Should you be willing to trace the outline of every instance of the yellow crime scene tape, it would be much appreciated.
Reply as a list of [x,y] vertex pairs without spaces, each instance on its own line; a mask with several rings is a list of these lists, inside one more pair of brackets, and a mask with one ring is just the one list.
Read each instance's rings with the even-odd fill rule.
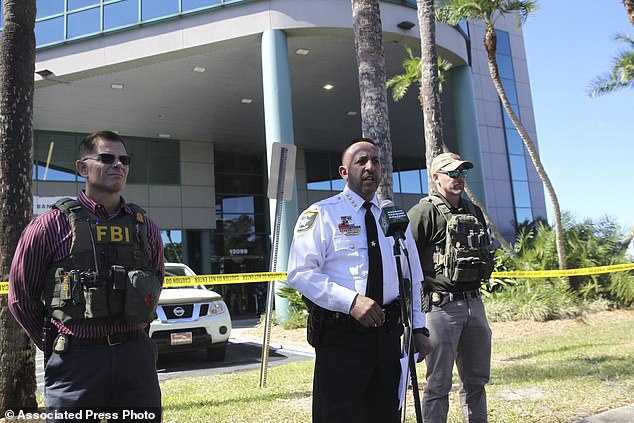
[[625,263],[627,264],[622,264],[574,269],[560,270],[523,271],[493,272],[491,277],[498,278],[537,278],[550,277],[573,276],[582,276],[587,275],[608,273],[620,271],[634,270],[634,263]]
[[[261,282],[276,281],[285,281],[287,277],[287,272],[260,272],[258,273],[222,274],[208,275],[186,276],[173,276],[165,277],[164,287],[172,287],[202,285],[233,284]],[[521,271],[493,272],[491,278],[535,278],[569,276],[577,276],[608,273],[622,271],[634,270],[634,263],[622,264],[584,268],[563,270]],[[0,294],[8,294],[8,282],[0,282]]]
[[197,285],[233,284],[245,283],[264,282],[282,280],[286,280],[287,276],[287,272],[262,272],[258,273],[223,274],[209,275],[185,276],[173,276],[165,277],[164,287],[188,286]]
[[[222,274],[208,275],[186,276],[171,276],[165,277],[164,283],[163,287],[173,287],[203,285],[232,284],[263,282],[282,280],[286,280],[287,276],[287,272],[261,272],[257,273]],[[8,282],[0,282],[0,294],[8,294]]]

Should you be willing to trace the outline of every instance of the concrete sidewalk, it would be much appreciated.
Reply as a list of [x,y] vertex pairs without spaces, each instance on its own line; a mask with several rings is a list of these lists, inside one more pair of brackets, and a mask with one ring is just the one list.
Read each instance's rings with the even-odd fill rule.
[[584,418],[573,423],[630,423],[634,422],[634,404],[631,405],[608,411],[595,415]]
[[[252,330],[259,322],[259,318],[249,318],[245,319],[239,319],[232,321],[231,339],[238,342],[243,342],[261,345],[263,344],[263,336],[257,336],[246,332]],[[269,347],[278,350],[284,350],[314,357],[314,348],[309,345],[307,341],[300,342],[284,339],[279,339],[271,337],[269,341]]]

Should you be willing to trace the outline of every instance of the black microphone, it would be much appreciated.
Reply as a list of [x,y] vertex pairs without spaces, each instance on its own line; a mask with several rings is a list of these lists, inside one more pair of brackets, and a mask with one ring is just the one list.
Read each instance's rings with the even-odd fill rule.
[[385,236],[392,236],[397,244],[398,243],[406,256],[408,253],[404,242],[406,229],[409,223],[408,217],[404,210],[399,207],[396,207],[391,200],[383,200],[381,203],[382,212],[379,221],[382,230]]

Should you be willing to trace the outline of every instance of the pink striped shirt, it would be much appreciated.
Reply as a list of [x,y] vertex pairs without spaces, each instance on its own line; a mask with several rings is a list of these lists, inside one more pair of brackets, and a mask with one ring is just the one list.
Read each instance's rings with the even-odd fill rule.
[[[59,209],[52,209],[30,222],[23,232],[16,248],[10,272],[8,301],[11,313],[39,348],[43,350],[43,325],[46,317],[46,313],[42,299],[46,272],[51,263],[64,259],[69,255],[72,241],[71,227],[65,215]],[[59,332],[81,338],[101,338],[113,333],[125,332],[144,328],[146,323],[96,324],[81,323],[73,324],[63,324],[55,319],[51,319]],[[164,264],[163,245],[158,226],[151,220],[146,218],[148,238],[148,251],[152,260],[161,272],[161,281],[164,274]],[[78,202],[85,208],[104,220],[111,220],[123,214],[134,214],[122,198],[120,209],[109,215],[103,205],[97,204],[82,191],[78,197]]]

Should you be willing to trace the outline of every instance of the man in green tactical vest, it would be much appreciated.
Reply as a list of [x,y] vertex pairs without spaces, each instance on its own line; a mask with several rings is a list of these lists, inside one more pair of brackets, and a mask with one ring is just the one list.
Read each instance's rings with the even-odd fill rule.
[[455,153],[442,153],[432,161],[431,171],[434,184],[429,195],[409,210],[408,214],[424,273],[423,300],[433,350],[426,358],[427,371],[423,410],[424,421],[431,423],[446,422],[449,404],[448,396],[452,386],[452,372],[455,361],[460,377],[460,396],[464,419],[469,422],[487,422],[485,385],[490,380],[491,332],[479,292],[482,281],[489,279],[493,266],[492,248],[482,211],[471,202],[462,198],[467,172],[474,166],[471,162],[462,160]]

